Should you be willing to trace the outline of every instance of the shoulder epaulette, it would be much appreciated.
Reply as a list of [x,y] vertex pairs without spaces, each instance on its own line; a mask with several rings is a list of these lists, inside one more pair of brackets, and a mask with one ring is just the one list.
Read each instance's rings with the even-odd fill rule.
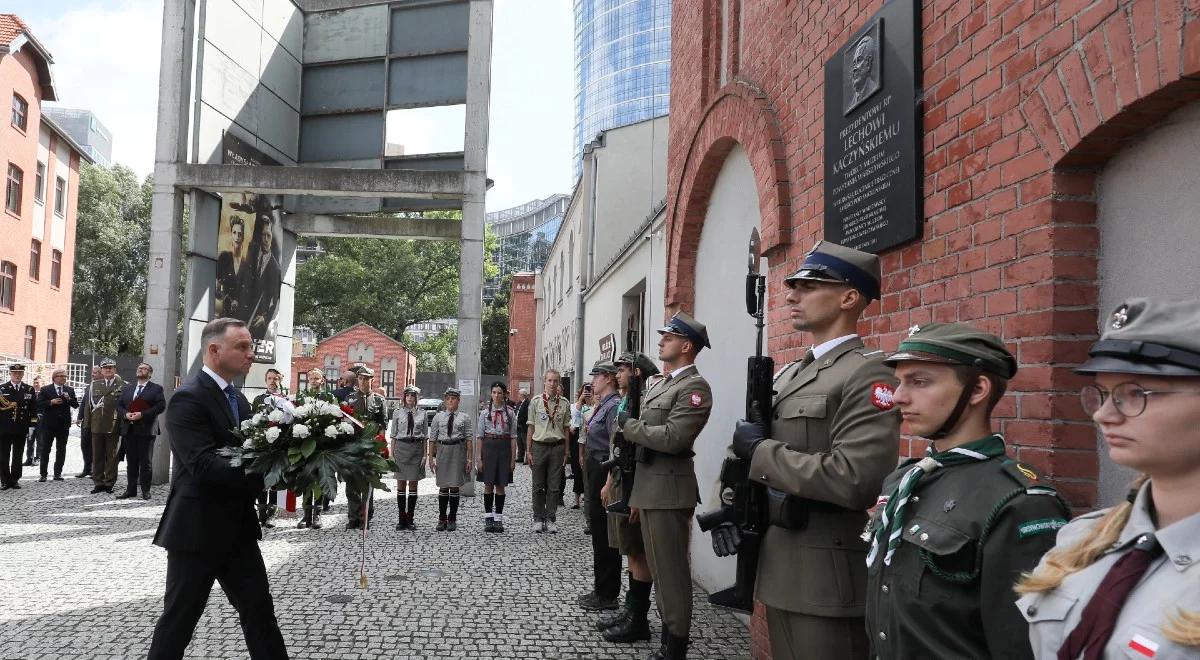
[[1006,458],[1002,463],[1003,472],[1026,489],[1041,489],[1046,490],[1052,493],[1056,492],[1052,485],[1047,482],[1043,481],[1041,475],[1032,467],[1016,461]]

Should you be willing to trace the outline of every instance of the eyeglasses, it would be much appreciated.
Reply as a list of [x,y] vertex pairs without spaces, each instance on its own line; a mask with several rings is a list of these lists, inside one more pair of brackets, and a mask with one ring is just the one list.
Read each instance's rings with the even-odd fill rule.
[[1111,395],[1115,407],[1119,413],[1125,417],[1135,417],[1141,415],[1145,410],[1148,398],[1152,395],[1180,393],[1200,393],[1200,389],[1166,390],[1147,390],[1132,382],[1127,382],[1118,385],[1110,391],[1097,385],[1088,385],[1081,388],[1080,397],[1083,409],[1089,415],[1094,415]]

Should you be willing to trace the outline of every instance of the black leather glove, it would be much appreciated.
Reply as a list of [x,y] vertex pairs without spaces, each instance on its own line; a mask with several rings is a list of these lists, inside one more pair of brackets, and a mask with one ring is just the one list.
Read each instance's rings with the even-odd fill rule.
[[758,443],[765,439],[765,428],[760,424],[742,419],[737,422],[733,436],[732,447],[733,452],[737,457],[746,461],[750,461]]
[[736,525],[727,522],[719,525],[711,530],[712,540],[712,546],[715,553],[718,557],[723,557],[735,555],[738,551],[742,538],[740,531]]
[[621,410],[617,417],[617,425],[618,429],[622,429],[630,417],[627,410]]

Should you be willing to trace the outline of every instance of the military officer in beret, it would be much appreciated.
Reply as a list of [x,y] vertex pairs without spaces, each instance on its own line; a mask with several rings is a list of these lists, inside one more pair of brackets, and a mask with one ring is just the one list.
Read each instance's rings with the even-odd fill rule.
[[1126,499],[1115,506],[1078,517],[1059,531],[1056,545],[1019,585],[1018,611],[1027,619],[1034,657],[1049,660],[1060,658],[1151,658],[1167,660],[1200,658],[1200,385],[1200,300],[1174,301],[1155,298],[1126,299],[1103,319],[1100,339],[1090,348],[1088,361],[1075,371],[1095,379],[1081,389],[1081,403],[1103,436],[1109,456],[1117,464],[1139,472]]
[[907,460],[887,478],[865,534],[871,540],[868,557],[867,628],[874,656],[883,660],[907,658],[996,658],[1005,660],[1031,657],[1025,621],[1015,606],[1014,582],[1053,545],[1055,532],[1067,522],[1070,509],[1036,471],[1007,457],[1005,439],[993,430],[991,414],[1017,370],[1016,361],[998,337],[961,324],[933,324],[913,330],[886,363],[895,368],[899,384],[893,397],[911,434],[932,440],[924,458]]
[[9,365],[9,380],[0,385],[0,490],[20,489],[19,480],[22,474],[21,454],[28,431],[36,416],[36,404],[35,393],[31,385],[23,382],[25,370],[24,365],[14,363]]
[[[385,410],[385,399],[371,390],[374,373],[369,367],[363,366],[358,369],[356,376],[357,387],[345,397],[344,404],[352,408],[354,417],[365,424],[374,423],[381,433],[386,429],[387,421]],[[348,518],[347,529],[357,529],[369,524],[374,512],[373,493],[369,484],[348,483],[346,487],[348,506]],[[365,503],[367,510],[367,519],[363,521],[363,511]]]
[[651,573],[657,587],[655,595],[663,623],[662,646],[650,658],[676,660],[686,657],[692,613],[692,590],[689,553],[689,537],[694,510],[699,500],[692,446],[708,420],[712,405],[711,389],[694,364],[697,354],[704,348],[711,346],[705,325],[683,312],[678,312],[659,332],[659,358],[663,363],[664,378],[643,396],[639,419],[629,418],[627,409],[618,413],[618,423],[626,439],[638,446],[637,474],[630,497],[630,508],[636,510]]
[[83,404],[85,422],[90,426],[93,454],[93,475],[94,487],[92,493],[106,492],[112,493],[117,475],[117,449],[120,436],[117,403],[125,383],[116,372],[116,362],[106,357],[100,364],[100,378],[92,381],[88,395]]
[[[744,421],[737,423],[732,450],[737,456],[750,462],[750,476],[768,488],[768,529],[762,542],[756,585],[756,597],[764,603],[773,657],[865,658],[869,649],[863,624],[866,544],[859,538],[867,521],[866,511],[875,501],[885,476],[897,466],[899,418],[893,409],[894,374],[883,363],[884,353],[865,346],[855,327],[870,301],[880,298],[881,271],[877,256],[822,240],[808,253],[798,271],[784,280],[789,289],[786,300],[793,329],[811,334],[813,344],[802,360],[787,365],[776,375],[771,438],[764,438],[761,425]],[[720,554],[727,528],[718,527],[713,534],[714,549]]]

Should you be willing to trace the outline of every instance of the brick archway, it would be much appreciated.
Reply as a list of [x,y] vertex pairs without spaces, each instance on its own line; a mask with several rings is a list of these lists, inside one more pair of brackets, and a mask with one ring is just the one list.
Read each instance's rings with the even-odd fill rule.
[[707,108],[689,142],[680,181],[672,187],[667,251],[668,257],[665,302],[669,309],[691,308],[694,302],[694,278],[696,254],[712,188],[726,158],[735,145],[740,144],[747,152],[755,177],[758,194],[764,252],[791,243],[791,203],[784,145],[777,116],[765,92],[741,81],[726,85]]

